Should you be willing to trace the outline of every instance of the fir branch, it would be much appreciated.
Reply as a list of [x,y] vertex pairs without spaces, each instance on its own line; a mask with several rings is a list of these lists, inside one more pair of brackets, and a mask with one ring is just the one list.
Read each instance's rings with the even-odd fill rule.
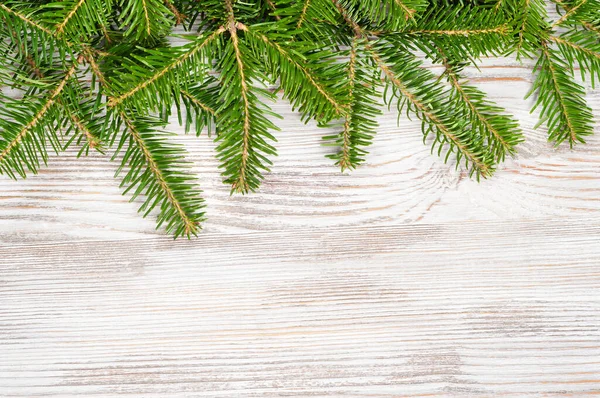
[[364,149],[371,144],[378,125],[376,119],[381,113],[377,99],[380,73],[365,52],[367,44],[366,40],[357,36],[352,41],[346,67],[347,71],[346,96],[348,103],[341,132],[337,135],[322,137],[326,140],[333,140],[335,145],[339,146],[339,152],[328,157],[337,161],[335,165],[339,165],[342,171],[355,168],[365,160],[365,156],[368,152]]
[[93,74],[102,87],[106,85],[106,79],[101,69],[94,56],[89,48],[85,48],[83,53],[84,55],[84,60],[88,63]]
[[[239,29],[243,30],[249,38],[255,37],[269,46],[275,52],[267,52],[267,55],[271,60],[272,65],[276,65],[280,69],[272,73],[279,75],[281,84],[286,98],[290,99],[294,107],[300,107],[302,113],[311,118],[317,117],[322,120],[330,120],[335,117],[344,114],[344,106],[324,83],[317,80],[318,79],[315,75],[306,65],[301,64],[297,58],[292,52],[273,40],[269,39],[266,34],[260,32],[253,29],[249,29],[244,25],[240,24]],[[327,112],[321,104],[322,101],[330,110]],[[323,100],[316,103],[317,97]]]
[[358,16],[365,16],[359,19],[367,22],[377,30],[389,30],[387,31],[399,30],[407,26],[416,24],[418,14],[426,9],[428,2],[423,0],[342,0],[342,6],[352,14]]
[[531,11],[530,10],[530,1],[532,0],[525,0],[524,8],[525,10],[526,15],[522,20],[522,22],[518,32],[519,38],[519,40],[516,49],[517,47],[517,54],[520,54],[522,48],[525,42],[525,36],[528,19],[528,16]]
[[[10,168],[16,170],[21,176],[25,176],[23,169],[20,165],[22,161],[25,162],[30,170],[35,173],[37,170],[37,160],[29,158],[39,153],[45,158],[45,149],[39,143],[36,136],[33,133],[33,129],[42,121],[46,114],[52,107],[70,79],[72,78],[76,71],[81,57],[71,66],[63,78],[43,102],[39,108],[20,129],[16,134],[9,135],[9,140],[0,142],[0,162],[1,170],[6,171],[9,175],[14,176]],[[19,155],[18,150],[23,142],[26,142],[26,148]],[[18,115],[16,119],[21,120],[22,116]]]
[[443,62],[445,69],[445,73],[458,101],[456,108],[461,110],[466,104],[466,117],[470,120],[471,128],[486,137],[488,149],[495,154],[496,161],[503,161],[506,154],[514,155],[517,144],[523,141],[523,137],[518,127],[518,123],[512,118],[504,114],[504,109],[497,106],[486,99],[484,93],[475,87],[469,85],[462,81],[457,66],[444,57]]
[[[598,17],[598,9],[600,9],[600,2],[597,0],[587,0],[573,6],[571,6],[569,0],[561,1],[563,0],[552,0],[565,10],[568,17],[563,19],[560,24],[560,25],[569,23],[573,21],[580,24],[585,29],[600,34],[600,17]],[[577,9],[573,12],[570,11],[577,6]]]
[[0,4],[0,9],[13,16],[16,17],[25,23],[33,28],[46,34],[49,36],[56,37],[56,33],[42,26],[25,15],[17,11],[12,9],[1,3]]
[[403,34],[425,34],[430,35],[453,36],[468,36],[483,35],[492,33],[496,33],[504,35],[508,34],[508,25],[504,24],[493,28],[479,29],[468,29],[446,30],[421,30],[417,29],[413,30],[407,30],[403,31]]
[[62,21],[55,26],[56,33],[60,35],[61,34],[62,34],[65,27],[72,17],[73,17],[86,1],[87,0],[79,0],[68,13]]
[[[80,155],[89,148],[97,149],[101,154],[103,149],[101,143],[101,133],[92,133],[90,128],[86,127],[84,121],[79,118],[69,109],[68,102],[63,101],[60,97],[56,97],[56,102],[61,105],[62,109],[67,116],[75,130],[80,131],[86,139],[87,144],[83,146],[79,154]],[[41,71],[30,56],[26,57],[27,62],[34,71],[34,74],[41,79],[45,78],[44,74]],[[90,48],[85,48],[84,51],[77,60],[78,63],[85,59],[87,60],[87,54],[91,54]],[[71,95],[71,97],[76,99],[74,101],[79,102],[79,97],[81,93],[76,93]],[[72,139],[63,146],[62,150],[66,150],[75,137],[75,134]],[[18,45],[22,52],[26,54],[26,52],[23,44]],[[85,119],[91,122],[93,118],[89,117],[89,113],[85,115]],[[61,89],[61,94],[67,91],[67,85]],[[78,105],[83,109],[87,108],[83,103]],[[68,135],[68,129],[65,135]],[[87,106],[88,110],[91,107]],[[75,68],[77,65],[73,65]]]
[[201,36],[191,47],[185,48],[184,52],[173,59],[164,66],[156,71],[151,75],[147,76],[143,76],[131,87],[126,91],[110,98],[107,104],[109,108],[115,107],[123,103],[130,98],[134,97],[136,94],[154,90],[159,82],[167,77],[169,73],[179,68],[192,58],[202,51],[216,39],[220,35],[226,31],[225,27],[221,27],[210,34]]
[[134,189],[132,200],[144,192],[146,198],[140,209],[146,215],[159,205],[158,226],[165,223],[167,232],[172,233],[175,237],[196,235],[200,228],[200,223],[204,217],[202,210],[204,205],[194,178],[182,172],[190,165],[184,161],[184,150],[166,142],[166,135],[156,130],[157,121],[145,118],[138,118],[134,119],[123,112],[118,113],[118,123],[123,122],[125,126],[125,132],[119,146],[119,150],[128,141],[128,146],[117,174],[121,171],[123,167],[128,166],[129,170],[123,180],[123,185],[129,185],[124,194]]
[[534,52],[539,48],[541,41],[545,39],[548,33],[549,27],[547,20],[547,13],[545,9],[545,5],[542,0],[514,0],[514,8],[513,12],[520,16],[514,22],[519,22],[519,26],[517,30],[518,34],[518,40],[515,48],[518,57],[525,56],[531,57]]
[[296,29],[300,29],[306,18],[308,9],[309,9],[311,2],[311,0],[303,0],[302,4],[302,9],[297,22]]
[[394,3],[400,7],[402,9],[406,16],[405,18],[408,19],[410,18],[413,19],[415,14],[418,10],[415,8],[410,8],[406,5],[404,1],[400,0],[394,0]]
[[558,74],[560,73],[552,63],[550,51],[545,44],[542,51],[544,63],[550,75],[550,79],[553,84],[553,91],[557,98],[564,120],[568,133],[569,141],[572,146],[577,140],[578,134],[571,114],[565,102],[565,95],[562,90],[559,82],[559,78]]
[[[21,57],[24,59],[26,64],[30,67],[31,71],[38,79],[42,79],[44,76],[38,64],[28,52],[24,42],[20,40],[17,34],[14,30],[10,30],[9,33],[12,39],[18,43],[17,47]],[[10,48],[3,52],[6,54],[6,58],[9,58],[8,54],[13,52],[13,49],[9,47]],[[18,74],[14,73],[15,86],[18,86],[16,78]],[[6,44],[3,41],[2,44]]]
[[[97,27],[107,25],[107,11],[112,5],[112,0],[64,0],[57,2],[47,2],[38,9],[15,2],[15,6],[10,8],[3,5],[4,10],[10,9],[13,16],[17,17],[23,22],[56,41],[56,43],[71,48],[79,48],[82,43],[89,43],[93,37],[98,35]],[[35,20],[31,17],[35,15]]]
[[267,77],[260,73],[259,61],[248,48],[237,31],[245,32],[245,26],[236,20],[231,0],[225,0],[227,15],[227,28],[230,38],[225,46],[220,64],[221,88],[219,94],[221,107],[217,110],[218,144],[217,149],[223,170],[224,182],[232,185],[231,192],[244,194],[257,189],[263,177],[262,171],[268,171],[271,162],[266,155],[276,155],[275,149],[268,141],[276,141],[268,130],[277,130],[277,126],[267,119],[266,115],[278,116],[259,100],[258,95],[273,100],[273,95],[265,90],[261,90],[252,86],[251,81],[265,81]]
[[419,19],[418,26],[391,33],[385,34],[385,38],[404,48],[408,48],[407,39],[427,54],[436,53],[438,48],[443,47],[453,59],[472,60],[484,56],[496,56],[505,53],[508,45],[511,41],[511,27],[502,14],[486,8],[479,9],[471,5],[449,5],[433,8]]
[[592,58],[600,59],[600,53],[598,50],[587,48],[581,45],[567,39],[565,39],[565,36],[561,37],[555,36],[549,36],[549,40],[555,42],[560,45],[563,45],[575,51],[586,55]]
[[276,13],[277,9],[277,7],[273,1],[271,0],[266,0],[267,4],[271,11],[274,17],[277,21],[279,21],[281,20],[281,16]]
[[571,73],[575,73],[575,66],[579,66],[581,76],[584,81],[588,74],[591,79],[592,88],[595,87],[596,80],[600,81],[600,42],[594,33],[586,30],[579,30],[564,33],[559,36],[549,36],[548,40],[552,42],[556,43],[563,57],[568,64]]
[[[72,43],[32,18],[28,17],[24,11],[22,3],[15,3],[21,6],[11,8],[4,4],[0,3],[0,15],[4,24],[3,29],[6,29],[15,44],[22,50],[26,57],[28,57],[38,65],[50,65],[55,62],[55,57],[58,56],[62,64],[61,67],[66,68],[72,63],[72,59],[76,57],[75,53],[80,45],[77,43]],[[13,3],[6,3],[10,5]]]
[[347,8],[342,5],[340,1],[336,0],[331,0],[340,14],[343,18],[347,25],[352,28],[356,37],[362,38],[366,36],[364,31],[354,19],[351,14],[351,13]]
[[[158,207],[158,223],[176,236],[196,234],[204,206],[193,178],[181,170],[188,167],[182,148],[167,142],[168,134],[161,130],[176,108],[178,122],[188,132],[193,125],[197,135],[216,130],[217,153],[224,181],[236,192],[246,193],[258,189],[276,154],[273,119],[279,117],[266,103],[277,99],[272,86],[279,88],[305,121],[315,119],[319,126],[336,127],[336,134],[324,138],[339,149],[330,156],[342,170],[353,169],[363,162],[375,135],[380,110],[379,98],[383,90],[383,102],[420,119],[424,138],[447,161],[451,156],[477,178],[490,176],[506,154],[513,155],[522,136],[514,119],[462,76],[465,66],[477,66],[480,57],[516,54],[538,59],[533,87],[528,95],[537,95],[533,109],[540,109],[540,124],[546,122],[552,142],[581,142],[593,132],[593,115],[585,100],[585,89],[574,80],[577,72],[593,86],[600,79],[599,0],[491,0],[487,1],[367,0],[263,0],[254,3],[231,0],[206,0],[201,3],[175,0],[56,0],[38,1],[8,0],[0,2],[0,83],[18,91],[24,99],[16,100],[0,94],[0,172],[13,177],[38,170],[42,161],[46,163],[50,146],[57,152],[75,142],[81,146],[79,154],[118,143],[115,155],[123,153],[120,169],[129,169],[122,180],[133,197],[146,196],[141,208],[145,214]],[[181,47],[168,44],[173,26],[182,23],[195,33],[178,36],[190,40]],[[441,76],[435,75],[416,58],[415,51],[445,69]],[[565,10],[554,22],[548,21],[546,8],[552,1]]]
[[[352,112],[346,112],[341,140],[341,152],[338,163],[343,171],[348,168],[353,168],[356,164],[352,161],[351,150],[351,142]],[[348,98],[352,104],[355,94],[356,77],[357,57],[357,42],[356,38],[352,42],[352,46],[350,51],[348,63]]]
[[130,37],[140,41],[145,41],[152,43],[158,39],[165,36],[171,28],[172,22],[169,16],[174,15],[171,10],[166,6],[163,0],[119,0],[122,7],[119,17],[121,20],[121,27],[126,29],[124,33],[126,37]]
[[588,0],[581,0],[577,5],[567,10],[567,12],[561,17],[552,24],[551,28],[554,28],[560,25],[577,12],[580,8],[586,4]]
[[[456,122],[452,122],[439,111],[445,107],[443,102],[432,104],[433,98],[425,97],[428,92],[431,96],[435,92],[430,84],[423,84],[432,78],[424,70],[417,74],[409,73],[408,64],[395,71],[388,65],[377,51],[371,48],[370,52],[372,57],[379,66],[390,83],[399,90],[401,95],[408,101],[408,107],[414,109],[415,113],[426,121],[442,135],[450,146],[449,154],[453,148],[457,149],[458,161],[463,156],[472,167],[471,171],[479,176],[488,177],[493,173],[493,164],[490,157],[486,156],[481,145],[469,137],[461,126],[456,127]],[[415,66],[413,62],[410,66]]]
[[[421,69],[418,62],[411,62],[404,59],[403,63],[391,62],[395,69],[385,61],[383,56],[375,46],[366,43],[366,48],[372,58],[379,67],[388,81],[398,90],[400,95],[398,106],[400,112],[404,101],[408,102],[408,108],[429,125],[423,125],[425,137],[433,129],[436,135],[434,144],[439,143],[440,154],[444,143],[448,143],[449,147],[446,157],[456,148],[458,161],[464,158],[467,164],[471,166],[471,173],[476,173],[477,177],[488,177],[494,172],[493,160],[482,145],[481,140],[469,134],[465,127],[459,123],[451,121],[438,110],[445,108],[450,109],[445,93],[436,85],[430,72]],[[345,20],[352,28],[358,37],[364,37],[364,30],[337,0],[333,0]],[[398,54],[388,54],[388,58],[395,60]],[[379,44],[380,49],[385,49],[386,44]],[[410,67],[413,72],[408,72]],[[400,54],[406,55],[400,50]]]
[[80,148],[78,158],[83,154],[88,155],[91,148],[103,154],[105,149],[103,142],[106,120],[105,115],[101,115],[98,108],[99,102],[103,98],[100,93],[93,95],[89,92],[91,87],[83,82],[73,79],[73,82],[66,87],[60,97],[57,101],[60,106],[60,110],[65,116],[65,120],[61,128],[62,137],[68,138],[61,149],[66,150],[74,141]]
[[142,4],[143,11],[146,30],[147,35],[150,36],[151,34],[151,22],[149,17],[148,10],[147,0],[140,0]]
[[228,14],[228,30],[231,36],[231,41],[235,54],[235,58],[240,80],[240,91],[243,103],[243,123],[239,172],[238,176],[234,180],[232,184],[232,191],[243,193],[247,193],[250,189],[250,185],[246,174],[248,171],[248,160],[250,148],[250,105],[248,97],[249,91],[244,69],[245,67],[242,59],[237,32],[238,26],[243,28],[241,24],[236,23],[232,6],[232,0],[224,0]]
[[[176,100],[177,114],[180,125],[185,124],[185,130],[188,134],[193,124],[195,127],[196,135],[200,137],[205,127],[208,131],[209,136],[210,135],[217,117],[217,110],[221,105],[219,101],[219,82],[212,77],[208,77],[201,83],[180,90],[180,101]],[[185,115],[182,113],[185,109]]]
[[592,111],[587,105],[584,98],[585,93],[582,87],[576,83],[568,72],[568,65],[558,57],[555,51],[549,48],[545,41],[541,50],[541,55],[535,68],[537,75],[528,97],[537,92],[537,100],[532,111],[541,106],[541,123],[545,121],[548,127],[549,139],[553,141],[558,145],[567,139],[571,147],[578,142],[585,143],[584,137],[593,134]]
[[563,8],[567,12],[552,26],[555,27],[565,25],[569,25],[580,24],[584,29],[600,34],[600,17],[598,11],[600,8],[600,1],[596,0],[581,0],[573,5],[568,1],[554,0],[554,2]]
[[[277,16],[281,17],[280,21],[286,26],[287,31],[295,36],[294,40],[304,41],[309,38],[320,41],[322,40],[332,42],[332,35],[338,35],[335,28],[337,16],[331,0],[274,0],[277,7]],[[252,27],[256,28],[260,24],[253,24]]]
[[175,25],[177,25],[182,24],[185,20],[187,18],[185,14],[181,13],[175,5],[169,0],[164,0],[165,4],[175,17]]
[[[103,151],[102,140],[100,134],[94,133],[91,130],[88,126],[86,126],[84,121],[70,111],[67,106],[63,106],[64,111],[70,121],[73,128],[81,133],[84,138],[85,138],[87,146],[83,146],[81,150],[80,155],[83,151],[87,151],[87,147],[92,149],[95,149],[102,153]],[[63,151],[70,143],[69,141],[63,148]]]
[[232,191],[245,193],[249,191],[250,187],[246,175],[248,167],[248,163],[250,134],[250,106],[248,96],[248,85],[244,70],[244,63],[242,60],[237,33],[237,27],[234,19],[230,1],[226,0],[230,13],[230,21],[228,29],[231,36],[231,42],[235,52],[235,56],[238,72],[240,76],[241,88],[241,92],[243,103],[243,126],[241,152],[241,163],[239,169],[239,175],[232,184]]
[[182,95],[188,99],[197,106],[203,110],[209,113],[210,115],[215,116],[216,111],[211,107],[205,103],[200,101],[200,100],[187,91],[183,89],[180,90],[180,91]]

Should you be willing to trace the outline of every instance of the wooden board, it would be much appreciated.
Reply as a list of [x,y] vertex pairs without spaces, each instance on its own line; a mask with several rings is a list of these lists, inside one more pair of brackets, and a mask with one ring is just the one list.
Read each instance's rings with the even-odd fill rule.
[[[279,155],[259,194],[230,197],[228,187],[221,184],[211,138],[182,136],[201,179],[209,219],[199,239],[174,241],[135,213],[140,203],[129,203],[112,177],[116,165],[99,155],[77,160],[73,151],[57,157],[39,174],[19,183],[0,177],[0,397],[73,396],[196,397],[354,396],[375,397],[476,395],[543,396],[600,394],[600,134],[572,150],[547,144],[544,129],[533,130],[536,120],[523,98],[531,83],[530,65],[490,59],[481,72],[469,71],[475,82],[520,119],[527,138],[516,158],[507,161],[493,178],[479,184],[432,155],[422,143],[419,125],[386,112],[366,165],[354,172],[342,174],[323,156],[331,149],[321,146],[322,130],[301,124],[284,101],[273,106],[284,118],[278,138]],[[600,112],[600,93],[590,94],[591,107]]]

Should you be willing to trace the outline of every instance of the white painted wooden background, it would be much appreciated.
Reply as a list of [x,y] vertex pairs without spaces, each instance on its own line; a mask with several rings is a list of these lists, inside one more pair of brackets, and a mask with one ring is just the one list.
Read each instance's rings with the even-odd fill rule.
[[[345,397],[460,396],[586,396],[600,393],[600,134],[572,150],[547,144],[544,129],[532,130],[536,120],[523,98],[531,82],[530,65],[489,60],[481,73],[470,71],[475,82],[520,119],[527,138],[515,159],[508,160],[493,178],[479,184],[432,155],[422,141],[418,123],[402,119],[398,127],[393,113],[385,114],[366,166],[343,176],[323,155],[331,149],[321,146],[322,130],[303,125],[283,101],[273,107],[284,116],[275,165],[257,195],[229,197],[229,188],[221,184],[211,138],[182,136],[201,179],[209,219],[199,239],[175,241],[154,228],[154,219],[141,219],[112,176],[116,165],[98,154],[77,161],[74,150],[56,158],[39,174],[19,183],[0,177],[0,397],[75,396],[204,397],[341,396]],[[600,92],[589,96],[597,116],[600,109]]]

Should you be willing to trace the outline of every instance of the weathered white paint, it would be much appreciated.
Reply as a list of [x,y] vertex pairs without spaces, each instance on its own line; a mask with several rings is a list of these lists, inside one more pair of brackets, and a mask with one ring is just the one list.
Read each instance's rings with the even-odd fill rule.
[[[481,74],[470,71],[476,82],[520,119],[527,137],[517,158],[508,160],[493,179],[478,184],[432,155],[422,143],[418,123],[402,119],[398,128],[393,112],[385,115],[366,166],[342,176],[323,155],[330,149],[320,146],[324,132],[302,124],[283,101],[273,108],[285,116],[279,136],[279,155],[259,194],[229,197],[229,188],[221,184],[209,137],[180,136],[190,151],[207,199],[209,220],[199,239],[173,241],[136,214],[138,203],[129,203],[112,177],[115,165],[99,155],[77,160],[73,151],[57,157],[38,175],[17,183],[0,177],[0,397],[79,396],[199,397],[204,396],[374,396],[440,395],[581,396],[600,392],[600,133],[585,146],[552,148],[522,99],[530,84],[530,69],[509,61],[489,61]],[[600,94],[589,95],[593,110],[600,111]]]

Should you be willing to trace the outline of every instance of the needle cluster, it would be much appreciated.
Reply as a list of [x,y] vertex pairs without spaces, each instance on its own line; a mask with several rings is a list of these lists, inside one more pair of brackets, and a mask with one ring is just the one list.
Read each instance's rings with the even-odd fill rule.
[[[600,79],[600,0],[195,0],[1,0],[0,5],[0,173],[16,179],[38,171],[52,152],[58,153],[75,144],[81,156],[93,151],[108,152],[121,163],[116,170],[126,193],[144,199],[140,211],[158,213],[158,225],[176,237],[196,235],[204,218],[204,201],[183,147],[172,142],[171,134],[163,130],[174,113],[187,131],[214,133],[224,182],[230,185],[232,193],[247,193],[258,189],[276,154],[277,117],[270,105],[281,96],[306,120],[335,129],[336,133],[323,139],[338,149],[329,157],[342,171],[356,168],[364,161],[377,130],[382,106],[395,107],[399,113],[422,120],[423,141],[446,161],[451,161],[477,179],[490,177],[499,163],[515,152],[523,137],[516,120],[465,77],[464,68],[476,66],[484,56],[512,56],[537,60],[530,94],[553,143],[574,146],[593,133],[593,114],[585,99],[584,80],[594,88]],[[423,65],[426,59],[444,70],[439,75]],[[185,44],[172,45],[174,36]]]

